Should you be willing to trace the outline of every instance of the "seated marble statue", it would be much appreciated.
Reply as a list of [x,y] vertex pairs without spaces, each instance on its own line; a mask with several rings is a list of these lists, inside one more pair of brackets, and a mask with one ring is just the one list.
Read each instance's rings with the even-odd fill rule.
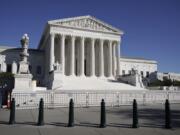
[[131,70],[132,75],[138,74],[138,71],[133,68],[131,69],[132,71]]
[[57,72],[62,72],[62,66],[59,62],[55,62],[57,63],[54,63],[54,71]]

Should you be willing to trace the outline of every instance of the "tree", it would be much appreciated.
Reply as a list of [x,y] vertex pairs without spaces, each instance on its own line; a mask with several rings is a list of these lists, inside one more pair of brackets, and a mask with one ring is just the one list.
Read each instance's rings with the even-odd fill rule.
[[180,86],[180,81],[175,80],[171,83],[173,83],[173,86]]
[[163,86],[171,86],[173,84],[171,79],[166,78],[168,77],[163,77]]

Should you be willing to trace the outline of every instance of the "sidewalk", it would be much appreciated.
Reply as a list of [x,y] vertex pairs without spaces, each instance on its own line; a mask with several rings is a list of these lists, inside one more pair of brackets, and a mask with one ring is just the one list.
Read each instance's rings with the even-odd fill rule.
[[109,107],[106,108],[107,114],[106,112],[107,120],[107,127],[103,129],[99,128],[100,114],[100,107],[80,108],[75,108],[74,113],[75,111],[75,127],[71,128],[67,127],[68,115],[68,108],[48,109],[45,110],[45,126],[36,126],[38,114],[38,109],[32,110],[16,110],[16,125],[8,125],[9,117],[9,110],[0,110],[0,135],[132,135],[160,135],[158,134],[165,135],[169,135],[171,134],[176,135],[180,134],[180,104],[175,104],[171,105],[172,115],[172,124],[173,128],[169,130],[170,129],[164,129],[164,105],[160,104],[158,105],[138,106],[139,110],[139,122],[140,128],[136,129],[131,129],[132,119],[132,106]]

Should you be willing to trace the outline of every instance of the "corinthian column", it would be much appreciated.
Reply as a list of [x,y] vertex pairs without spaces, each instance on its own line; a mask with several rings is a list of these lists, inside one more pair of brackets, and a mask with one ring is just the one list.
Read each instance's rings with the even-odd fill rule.
[[91,39],[91,58],[90,67],[91,65],[90,70],[90,75],[93,76],[95,75],[95,51],[94,46],[95,40],[93,39]]
[[108,76],[111,77],[112,75],[112,41],[109,41],[108,47],[109,51],[108,49],[109,53],[109,57],[107,58],[109,58],[108,69]]
[[84,76],[84,37],[81,37],[80,51],[80,76]]
[[100,61],[99,66],[99,75],[100,77],[104,76],[104,57],[103,46],[103,42],[104,42],[101,38],[100,41],[100,55],[99,59],[100,57],[99,63]]
[[50,72],[54,70],[54,66],[53,68],[54,62],[54,37],[55,37],[54,33],[51,33],[50,36]]
[[74,50],[75,46],[75,37],[73,36],[71,36],[71,55],[69,56],[71,56],[70,60],[71,58],[70,67],[70,75],[75,75],[74,70],[75,54],[75,48]]
[[60,48],[61,52],[60,56],[61,60],[62,70],[62,74],[65,75],[65,71],[64,73],[65,69],[65,56],[64,58],[65,54],[65,35],[62,34],[61,37],[61,50]]
[[120,42],[118,42],[116,46],[117,50],[116,49],[117,53],[117,75],[120,75]]
[[112,66],[113,70],[113,74],[115,77],[116,74],[115,69],[115,65],[116,61],[115,63],[116,58],[116,54],[115,51],[116,53],[115,49],[116,51],[115,47],[116,47],[114,43],[112,45],[113,52],[112,50],[113,54],[112,55],[112,61],[113,65],[112,63],[113,67]]

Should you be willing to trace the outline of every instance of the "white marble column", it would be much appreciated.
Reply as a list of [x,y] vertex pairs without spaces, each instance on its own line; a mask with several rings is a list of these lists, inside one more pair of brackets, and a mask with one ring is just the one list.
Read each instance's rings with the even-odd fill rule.
[[112,66],[113,64],[112,71],[114,76],[116,75],[115,68],[115,64],[116,64],[115,60],[116,62],[116,55],[115,51],[116,53],[116,48],[114,47],[116,47],[114,43],[112,45],[112,50],[113,48],[112,53],[113,53],[112,56]]
[[81,37],[80,51],[80,76],[84,76],[84,37]]
[[65,75],[65,35],[63,34],[61,34],[61,44],[60,49],[61,53],[60,51],[60,56],[62,68],[62,75]]
[[102,77],[104,76],[104,57],[103,46],[104,42],[103,39],[100,39],[100,55],[99,59],[100,57],[99,64],[99,76]]
[[56,34],[52,33],[50,35],[50,72],[54,70],[54,39],[55,35]]
[[95,45],[95,39],[92,38],[91,41],[91,58],[90,67],[91,65],[90,70],[90,76],[94,76],[95,74],[95,52],[94,45],[95,47],[94,43]]
[[71,36],[71,49],[70,53],[71,51],[70,58],[70,75],[74,76],[75,75],[74,68],[75,70],[74,66],[75,62],[74,64],[75,60],[75,37],[73,36]]
[[108,60],[109,58],[108,63],[109,61],[108,66],[108,76],[111,77],[112,77],[112,41],[109,41],[108,46],[109,55]]
[[117,75],[120,75],[120,42],[118,42],[116,46],[117,50],[116,49],[117,53]]

